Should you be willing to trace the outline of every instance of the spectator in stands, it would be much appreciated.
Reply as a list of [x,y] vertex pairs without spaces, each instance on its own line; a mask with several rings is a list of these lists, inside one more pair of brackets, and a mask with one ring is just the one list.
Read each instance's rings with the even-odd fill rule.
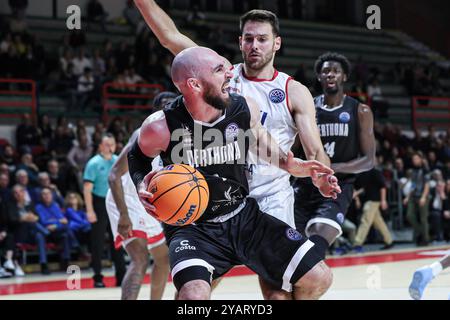
[[60,166],[59,162],[55,159],[52,159],[48,161],[47,166],[47,171],[49,175],[51,183],[52,184],[56,185],[62,196],[65,196],[69,190],[76,190],[73,184],[77,182],[72,181],[68,182],[68,171],[66,170],[64,171],[60,170]]
[[[70,258],[70,251],[71,247],[70,240],[70,230],[68,226],[68,221],[65,217],[61,209],[53,199],[52,194],[52,190],[48,188],[43,188],[41,192],[41,203],[36,205],[35,210],[39,217],[39,222],[50,232],[47,236],[47,240],[55,241],[57,243],[62,247],[61,260],[61,270],[66,271]],[[48,262],[46,261],[40,262],[45,264]]]
[[25,204],[28,205],[32,203],[33,197],[33,187],[29,185],[29,179],[27,171],[23,169],[21,169],[16,171],[15,176],[15,183],[23,187],[24,188],[25,200]]
[[66,210],[65,215],[69,222],[69,227],[72,232],[76,237],[81,245],[80,247],[80,253],[86,256],[87,254],[86,246],[88,245],[89,241],[89,233],[91,229],[91,225],[87,218],[86,212],[83,207],[84,203],[79,193],[73,192],[68,192],[65,199],[65,208]]
[[34,163],[32,154],[28,152],[25,152],[21,157],[21,159],[17,166],[17,170],[25,170],[27,173],[30,185],[33,186],[37,185],[38,181],[37,180],[37,176],[39,172],[39,170],[38,166]]
[[[4,173],[0,173],[0,203],[1,201],[5,202],[9,201],[11,198],[10,179],[10,178],[9,174]],[[1,202],[0,204],[1,206]]]
[[79,185],[80,185],[80,191],[82,187],[82,175],[84,171],[85,166],[87,162],[91,157],[93,152],[93,148],[91,144],[88,143],[88,137],[86,134],[78,135],[78,144],[74,145],[67,155],[67,161],[74,171],[77,177]]
[[432,171],[430,183],[429,181],[430,189],[429,193],[430,195],[430,235],[432,240],[437,241],[443,241],[443,231],[442,227],[444,203],[446,198],[445,189],[445,181],[443,178],[442,173],[438,168]]
[[95,80],[92,71],[91,67],[85,67],[82,75],[78,79],[77,89],[76,96],[76,101],[74,104],[74,109],[78,109],[84,111],[87,106],[95,99]]
[[92,135],[92,146],[94,150],[96,150],[101,141],[102,137],[106,132],[106,130],[102,122],[97,122],[95,125],[93,134]]
[[[134,68],[132,66],[131,68],[125,69],[125,83],[130,84],[135,84],[144,83],[144,79],[138,74],[136,73]],[[138,91],[138,89],[134,87],[131,87],[127,89],[131,91]]]
[[47,188],[51,190],[52,194],[52,197],[57,204],[61,207],[64,207],[64,199],[61,194],[61,193],[55,184],[52,184],[49,176],[47,172],[40,172],[38,175],[38,185],[34,190],[33,197],[33,201],[36,205],[37,204],[41,201],[41,193],[43,189],[43,188]]
[[100,81],[102,81],[105,75],[106,71],[106,64],[104,59],[102,56],[100,49],[96,48],[94,52],[94,56],[92,61],[93,63],[93,73],[94,77],[98,79]]
[[[105,11],[101,3],[97,0],[90,0],[87,5],[87,16],[88,22],[92,22],[101,24],[102,31],[106,32],[106,20],[109,14]],[[88,27],[89,29],[89,25],[88,23]]]
[[358,176],[355,186],[363,195],[363,211],[360,224],[357,230],[355,238],[354,247],[355,251],[360,252],[372,225],[380,232],[383,238],[384,245],[380,250],[384,250],[394,247],[392,236],[382,216],[382,212],[387,212],[388,208],[387,197],[387,190],[384,178],[380,170],[376,167],[368,171],[363,173]]
[[27,113],[22,116],[22,122],[18,126],[16,130],[16,144],[18,149],[25,145],[31,147],[35,146],[40,144],[40,137],[38,128],[33,124],[30,114]]
[[397,157],[395,160],[394,165],[394,169],[396,170],[397,174],[397,178],[400,179],[404,178],[406,175],[404,164],[404,162],[402,158],[401,157]]
[[447,179],[446,184],[445,193],[445,197],[443,207],[443,236],[445,241],[450,241],[450,179]]
[[60,68],[62,74],[66,75],[68,72],[68,68],[70,64],[73,64],[73,59],[72,50],[71,50],[68,48],[67,47],[64,51],[63,56],[61,56],[59,60]]
[[0,162],[7,166],[10,173],[16,171],[17,161],[17,157],[16,152],[13,146],[9,144],[8,144],[4,146],[3,152],[0,156]]
[[407,207],[407,219],[413,228],[414,229],[413,242],[419,245],[428,245],[430,237],[429,236],[429,225],[428,221],[429,215],[429,198],[428,200],[430,186],[428,173],[423,165],[423,157],[417,152],[413,154],[412,159],[413,168],[411,174],[411,186],[409,191],[403,202]]
[[66,128],[60,125],[56,128],[55,133],[53,138],[49,144],[48,151],[50,151],[52,157],[57,159],[61,161],[64,161],[73,144],[73,138],[70,132],[67,132],[67,126]]
[[80,76],[84,73],[86,68],[88,68],[92,69],[92,60],[87,57],[86,57],[84,48],[80,48],[77,55],[72,59],[73,67],[74,65],[74,69],[73,71],[75,76]]
[[443,164],[437,159],[436,152],[432,150],[429,150],[427,154],[427,160],[426,162],[428,171],[441,170],[444,168]]
[[39,251],[39,260],[41,264],[41,274],[48,274],[49,272],[47,264],[46,247],[45,240],[45,235],[49,233],[45,227],[44,227],[38,222],[39,218],[35,213],[33,203],[26,203],[26,196],[25,189],[20,185],[16,185],[12,188],[13,196],[12,200],[8,202],[5,208],[5,212],[7,221],[7,229],[13,234],[16,243],[37,244]]
[[38,128],[41,138],[42,143],[45,147],[47,149],[51,139],[52,139],[54,130],[50,122],[50,118],[49,118],[48,114],[43,114],[39,117],[38,124]]
[[450,179],[450,156],[446,162],[445,161],[445,166],[443,170],[443,175],[446,180]]

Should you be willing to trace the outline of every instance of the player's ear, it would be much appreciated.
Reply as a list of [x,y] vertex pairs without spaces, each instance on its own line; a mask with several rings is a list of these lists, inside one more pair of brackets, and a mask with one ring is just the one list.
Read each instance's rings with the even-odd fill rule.
[[242,36],[239,36],[239,49],[242,50]]
[[274,45],[275,43],[274,47],[275,51],[278,51],[281,47],[281,37],[279,36],[277,36],[274,41]]
[[343,82],[347,82],[347,78],[348,80],[347,75],[348,74],[344,74],[343,77]]
[[201,86],[198,80],[194,78],[190,78],[186,81],[188,88],[189,88],[194,91],[199,91],[201,90]]

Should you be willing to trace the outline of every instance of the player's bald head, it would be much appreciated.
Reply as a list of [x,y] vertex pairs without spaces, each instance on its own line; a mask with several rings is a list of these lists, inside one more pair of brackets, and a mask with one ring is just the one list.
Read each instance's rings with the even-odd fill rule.
[[205,47],[192,47],[183,50],[175,56],[172,64],[171,73],[172,80],[179,90],[180,92],[186,82],[189,78],[195,78],[197,79],[205,77],[205,72],[215,67],[217,63],[224,59],[213,50]]

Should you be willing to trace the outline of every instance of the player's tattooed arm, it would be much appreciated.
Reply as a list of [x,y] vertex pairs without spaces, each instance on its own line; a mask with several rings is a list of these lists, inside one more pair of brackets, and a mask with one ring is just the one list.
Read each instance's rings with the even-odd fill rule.
[[291,79],[288,83],[288,95],[289,107],[292,113],[303,149],[305,151],[306,159],[311,160],[317,160],[328,166],[330,165],[330,160],[324,151],[316,121],[316,114],[313,97],[308,89],[303,85],[297,81]]
[[327,166],[316,160],[309,160],[305,161],[294,157],[292,151],[285,152],[281,149],[276,141],[272,137],[268,131],[261,125],[260,118],[260,110],[254,99],[246,97],[246,99],[250,110],[251,116],[250,126],[256,139],[256,140],[249,150],[251,152],[266,163],[276,166],[288,172],[295,177],[308,177],[317,178],[317,176],[321,174],[328,175],[333,174],[333,171]]
[[344,173],[352,173],[356,174],[370,170],[374,167],[376,152],[376,145],[373,127],[373,115],[370,107],[364,104],[359,104],[358,109],[359,131],[360,150],[362,154],[361,156],[353,160],[346,162],[332,164],[332,168],[337,172]]
[[154,0],[134,0],[135,3],[145,20],[147,24],[156,36],[161,44],[175,55],[184,49],[197,46],[197,44],[178,30],[173,20],[158,6]]

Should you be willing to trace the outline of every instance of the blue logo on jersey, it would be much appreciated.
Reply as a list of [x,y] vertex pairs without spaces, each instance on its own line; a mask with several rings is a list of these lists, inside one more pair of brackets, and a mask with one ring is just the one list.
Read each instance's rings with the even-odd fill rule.
[[340,212],[340,213],[337,214],[336,218],[340,224],[343,224],[344,220],[344,214]]
[[279,89],[274,89],[270,91],[269,95],[269,99],[274,103],[280,103],[284,101],[285,99],[285,93],[283,90]]
[[239,128],[237,124],[235,123],[231,123],[226,127],[225,132],[226,141],[227,140],[232,140],[237,137],[239,132]]
[[342,112],[339,116],[339,120],[344,123],[348,123],[350,120],[350,114],[347,112]]
[[301,240],[302,237],[300,233],[296,230],[292,228],[288,228],[286,231],[286,235],[290,240],[297,241]]

